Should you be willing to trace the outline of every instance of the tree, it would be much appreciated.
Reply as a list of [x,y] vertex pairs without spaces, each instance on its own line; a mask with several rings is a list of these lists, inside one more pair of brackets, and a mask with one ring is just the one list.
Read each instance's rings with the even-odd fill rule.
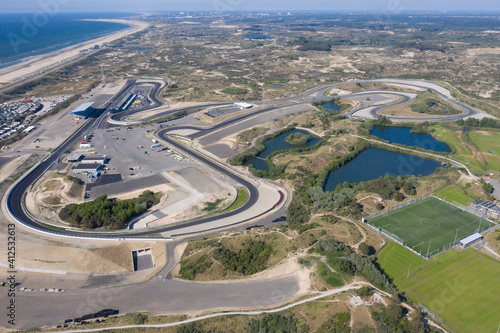
[[416,311],[410,316],[409,327],[411,333],[426,333],[426,326],[424,322],[422,320],[422,316],[420,312]]
[[359,289],[358,288],[357,294],[362,297],[367,297],[372,295],[373,293],[373,288],[369,286],[364,286]]
[[80,204],[71,204],[64,207],[59,213],[59,217],[63,220],[68,222],[72,225],[78,227],[83,227],[87,229],[103,228],[114,229],[118,229],[123,228],[130,219],[141,214],[148,209],[159,202],[161,196],[156,194],[148,190],[140,194],[138,198],[126,200],[120,200],[108,199],[107,195],[103,195],[91,201]]
[[339,269],[341,272],[346,274],[353,275],[355,271],[355,269],[353,265],[352,266],[351,261],[344,259],[338,259]]
[[309,211],[305,205],[301,201],[298,197],[299,194],[296,192],[294,192],[291,202],[287,209],[287,223],[292,227],[294,227],[308,222],[310,215]]
[[363,242],[359,244],[358,249],[361,254],[365,256],[368,256],[370,254],[370,250],[368,245],[364,242]]
[[397,324],[402,316],[402,307],[397,304],[393,303],[386,307],[384,312],[386,316],[389,325],[393,327],[397,326]]

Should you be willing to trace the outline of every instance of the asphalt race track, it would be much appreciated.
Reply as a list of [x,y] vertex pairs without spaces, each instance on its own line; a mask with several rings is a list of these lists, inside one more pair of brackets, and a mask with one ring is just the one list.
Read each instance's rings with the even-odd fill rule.
[[[199,225],[219,219],[236,215],[252,206],[257,202],[259,195],[258,191],[252,183],[204,157],[189,150],[175,142],[165,137],[166,141],[180,151],[184,153],[192,156],[207,165],[235,180],[248,189],[250,195],[248,200],[244,205],[237,209],[228,213],[188,222],[177,225],[144,231],[93,233],[63,232],[55,230],[34,220],[28,215],[23,206],[24,198],[24,194],[41,175],[48,170],[53,163],[76,142],[87,133],[99,126],[106,115],[102,110],[96,110],[89,121],[49,155],[34,169],[20,180],[9,193],[6,202],[9,213],[13,217],[19,222],[28,227],[35,230],[62,236],[71,236],[91,238],[124,238],[141,237],[164,232],[174,231],[182,228]],[[135,80],[130,80],[118,95],[107,104],[112,106],[120,101],[135,83]],[[158,133],[161,135],[172,129],[166,129]],[[244,221],[236,221],[231,225],[246,222]],[[156,94],[158,86],[153,90],[152,94]]]
[[[191,226],[200,225],[223,218],[234,216],[253,206],[257,202],[259,195],[257,188],[249,181],[219,164],[208,159],[202,155],[183,146],[168,137],[169,132],[185,129],[193,129],[197,131],[187,137],[191,139],[197,138],[211,133],[235,123],[260,114],[274,111],[292,106],[309,104],[316,101],[329,99],[333,97],[326,94],[329,89],[347,84],[345,83],[332,84],[311,89],[291,99],[276,101],[268,101],[268,103],[279,102],[284,104],[277,106],[268,106],[233,118],[217,124],[209,128],[200,128],[196,126],[182,126],[168,127],[159,131],[157,135],[181,152],[192,157],[236,181],[247,188],[250,194],[249,200],[241,207],[231,212],[171,226],[143,231],[128,231],[91,233],[87,232],[63,232],[52,229],[40,221],[35,221],[24,209],[24,194],[29,190],[33,183],[47,171],[53,163],[75,143],[87,133],[101,126],[108,114],[108,110],[116,106],[137,83],[137,79],[130,79],[123,88],[107,105],[107,109],[95,110],[90,119],[85,124],[20,180],[8,193],[6,203],[9,214],[20,223],[35,230],[56,235],[92,238],[126,238],[141,237],[170,231],[176,237],[175,230]],[[404,84],[420,88],[429,88],[436,92],[445,100],[466,111],[465,114],[426,118],[426,120],[439,121],[455,120],[479,113],[473,108],[449,98],[440,91],[429,87],[429,82],[411,80]],[[156,97],[161,86],[159,82],[140,82],[140,84],[150,84],[154,86],[149,97],[156,103],[153,107],[135,111],[117,113],[108,117],[119,122],[124,116],[161,106],[162,102]],[[383,93],[401,97],[403,99],[393,104],[378,106],[371,110],[371,115],[377,118],[377,112],[383,109],[408,102],[410,98],[403,93],[387,91]],[[211,103],[180,109],[166,111],[145,119],[142,121],[149,121],[176,112],[196,108],[228,104],[229,103]],[[356,80],[348,83],[378,82],[382,81],[402,83],[406,81],[401,79]],[[422,121],[422,118],[387,117],[400,120],[417,121]],[[371,93],[368,91],[359,93],[341,96],[343,98]],[[350,111],[349,116],[365,107]],[[231,225],[241,223],[246,221],[235,221]],[[440,88],[445,88],[435,85]]]

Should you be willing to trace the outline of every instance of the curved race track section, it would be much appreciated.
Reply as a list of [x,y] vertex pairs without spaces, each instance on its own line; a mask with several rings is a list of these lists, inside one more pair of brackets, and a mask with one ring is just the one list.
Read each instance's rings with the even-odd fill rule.
[[[416,80],[390,79],[378,79],[376,80],[359,80],[327,85],[314,88],[298,95],[295,99],[282,100],[280,106],[269,106],[238,116],[215,125],[208,129],[204,129],[194,126],[179,126],[162,129],[156,134],[161,138],[176,149],[192,157],[236,181],[246,187],[250,194],[249,200],[241,207],[231,212],[178,224],[144,231],[96,232],[59,231],[51,228],[30,216],[24,207],[24,196],[34,182],[46,172],[58,158],[87,133],[100,126],[107,114],[107,109],[96,110],[92,118],[52,152],[34,168],[21,178],[10,190],[6,199],[6,204],[9,215],[20,224],[37,231],[67,237],[98,238],[108,239],[141,237],[164,232],[170,232],[175,236],[175,231],[186,227],[202,225],[222,218],[235,216],[253,206],[259,198],[259,192],[252,182],[233,172],[229,169],[178,143],[167,136],[170,131],[182,129],[194,129],[198,131],[188,137],[192,139],[200,137],[250,117],[263,113],[300,104],[309,104],[314,101],[330,99],[332,96],[325,94],[329,89],[351,83],[378,82],[388,82],[421,88],[430,89],[437,93],[445,100],[466,111],[466,114],[427,118],[434,121],[443,121],[454,120],[470,116],[479,113],[475,109],[453,99],[446,88],[433,83]],[[130,79],[119,93],[107,104],[109,108],[115,107],[137,83],[137,79]],[[410,98],[402,93],[387,91],[387,93],[403,97],[402,100],[390,105],[378,106],[371,111],[373,116],[377,117],[377,112],[385,108],[408,102]],[[163,103],[156,97],[161,84],[157,82],[140,82],[140,84],[152,84],[154,87],[149,96],[156,104],[153,108],[160,107]],[[144,110],[118,113],[110,116],[114,121],[120,121],[125,116]],[[184,109],[163,112],[142,121],[149,121],[168,114],[184,110]],[[421,119],[394,117],[399,120],[416,121]],[[236,220],[227,226],[245,222],[250,219],[242,221]],[[212,106],[225,104],[211,103],[203,105]],[[351,95],[367,94],[371,92],[367,91]],[[268,212],[272,209],[251,218],[255,218]],[[350,111],[349,115],[359,110]]]

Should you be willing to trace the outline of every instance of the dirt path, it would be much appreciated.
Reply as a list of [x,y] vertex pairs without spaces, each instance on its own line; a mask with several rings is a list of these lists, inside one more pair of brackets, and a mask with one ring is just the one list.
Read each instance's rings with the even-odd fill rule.
[[359,226],[357,221],[341,216],[333,214],[332,215],[342,220],[345,220],[353,224],[359,231],[362,237],[362,239],[357,243],[351,246],[357,250],[360,244],[366,241],[367,240],[367,236],[366,232],[363,228]]
[[188,319],[181,321],[171,323],[159,324],[137,325],[129,325],[110,327],[95,329],[88,329],[65,331],[68,332],[86,332],[114,330],[125,329],[138,328],[142,329],[147,328],[152,328],[173,327],[185,324],[204,320],[223,316],[240,315],[258,315],[266,313],[278,313],[303,304],[317,301],[323,298],[349,291],[357,290],[364,286],[370,286],[376,289],[370,283],[358,281],[360,282],[354,282],[348,285],[342,287],[319,293],[318,295],[302,300],[280,307],[268,310],[248,311],[221,312]]

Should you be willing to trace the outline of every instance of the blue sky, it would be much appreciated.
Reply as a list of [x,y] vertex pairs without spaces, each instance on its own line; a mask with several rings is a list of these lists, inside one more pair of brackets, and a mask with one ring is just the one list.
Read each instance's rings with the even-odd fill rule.
[[494,0],[365,0],[351,0],[347,1],[333,0],[250,0],[189,0],[185,1],[173,0],[30,0],[8,1],[1,0],[0,12],[35,12],[42,9],[44,5],[58,6],[61,11],[137,11],[143,12],[150,11],[185,10],[271,10],[275,11],[300,10],[353,10],[398,12],[416,10],[453,10],[500,11],[500,0]]

